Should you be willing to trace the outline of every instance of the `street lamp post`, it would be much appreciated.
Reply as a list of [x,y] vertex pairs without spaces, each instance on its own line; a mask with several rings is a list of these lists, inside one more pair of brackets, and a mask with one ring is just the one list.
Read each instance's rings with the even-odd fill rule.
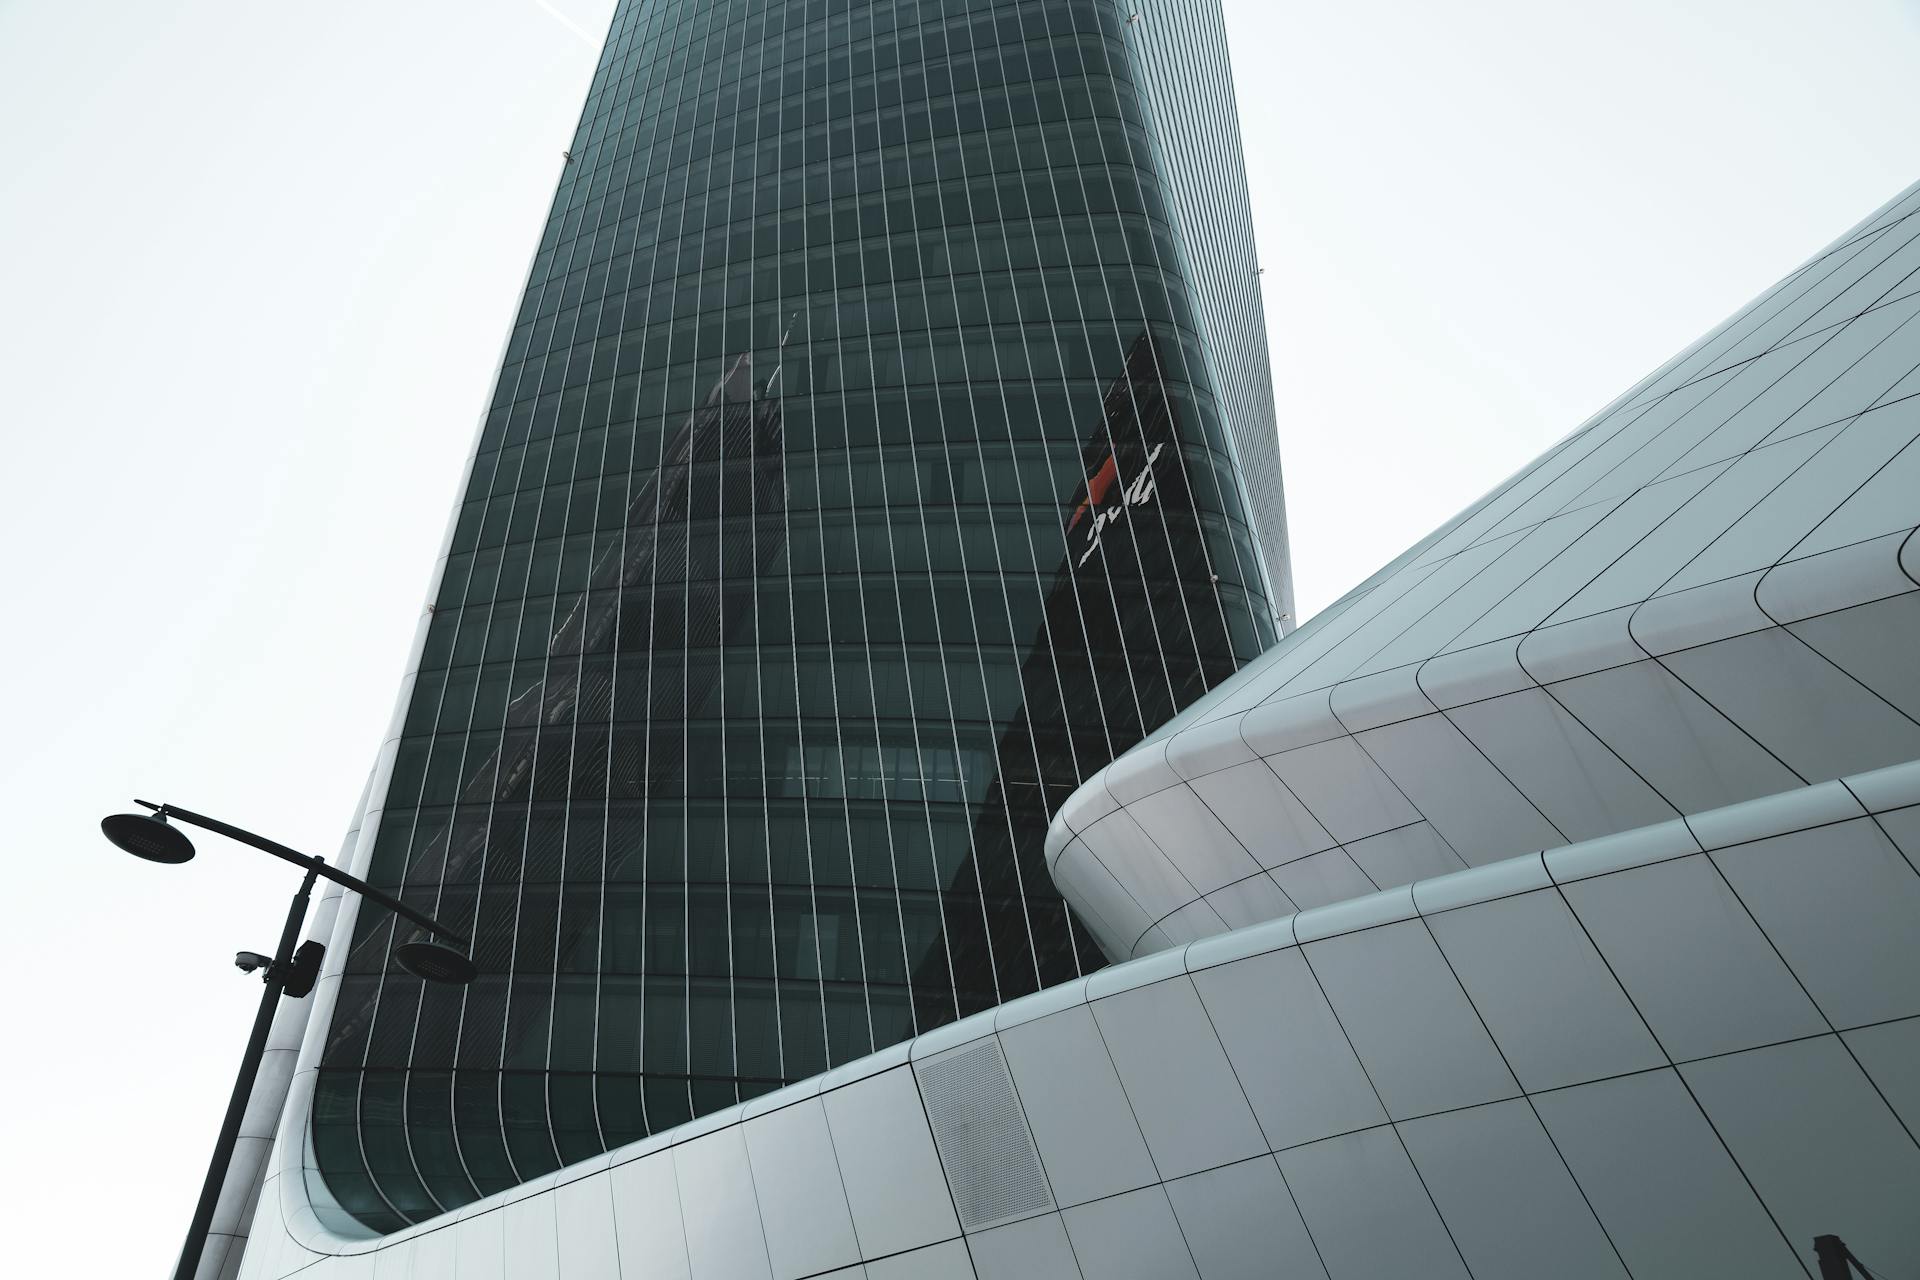
[[[236,964],[247,972],[262,968],[265,987],[196,1208],[174,1274],[174,1280],[194,1280],[262,1057],[279,996],[300,998],[312,990],[325,949],[316,941],[294,949],[316,879],[327,878],[385,906],[430,933],[467,947],[468,939],[393,896],[329,865],[324,859],[302,853],[232,825],[170,805],[137,800],[150,814],[115,814],[102,820],[102,832],[120,849],[153,862],[179,864],[194,857],[193,843],[168,818],[213,831],[304,868],[306,874],[290,905],[276,951],[270,959],[245,951],[236,956]],[[395,947],[395,957],[403,968],[428,981],[458,985],[473,981],[475,966],[466,955],[422,937]]]

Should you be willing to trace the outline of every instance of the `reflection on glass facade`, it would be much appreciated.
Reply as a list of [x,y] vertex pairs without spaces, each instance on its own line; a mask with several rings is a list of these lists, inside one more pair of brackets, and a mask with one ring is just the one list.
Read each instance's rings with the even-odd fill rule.
[[[1160,154],[1180,139],[1153,125],[1127,13],[1109,0],[622,0],[564,173],[472,465],[379,824],[370,876],[474,935],[481,977],[470,989],[431,988],[389,967],[391,915],[361,919],[325,1049],[311,1136],[329,1196],[371,1228],[389,1231],[1101,965],[1051,885],[1041,855],[1050,815],[1077,784],[1276,638],[1268,583],[1286,581],[1248,513],[1221,380],[1245,381],[1197,317],[1189,261],[1225,259],[1172,203]],[[1205,117],[1184,124],[1219,144]]]

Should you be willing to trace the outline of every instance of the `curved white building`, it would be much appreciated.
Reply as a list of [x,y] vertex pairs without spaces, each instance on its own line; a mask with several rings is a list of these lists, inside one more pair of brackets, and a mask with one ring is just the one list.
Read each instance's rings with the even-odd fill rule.
[[1909,190],[1508,480],[1087,782],[1057,814],[1047,843],[1050,872],[1111,956],[1120,959],[1421,879],[1657,823],[1920,757],[1920,540],[1920,397],[1920,196]]
[[240,1275],[423,1280],[801,1280],[1168,1280],[1175,1277],[1803,1277],[1812,1274],[1812,1238],[1833,1233],[1879,1268],[1920,1257],[1920,1152],[1910,1135],[1920,1123],[1920,875],[1920,765],[1908,764],[1381,892],[1162,952],[1005,1005],[851,1065],[380,1239],[347,1239],[322,1225],[301,1153],[311,1067],[300,1072]]
[[323,975],[293,1073],[278,1127],[245,1250],[224,1255],[244,1278],[713,1280],[1259,1277],[1814,1277],[1814,1238],[1834,1235],[1884,1276],[1920,1268],[1920,447],[1920,189],[1915,186],[1516,476],[1081,788],[1055,822],[1047,860],[1059,885],[1118,964],[379,1238],[356,1237],[311,1176],[312,1093],[341,973]]

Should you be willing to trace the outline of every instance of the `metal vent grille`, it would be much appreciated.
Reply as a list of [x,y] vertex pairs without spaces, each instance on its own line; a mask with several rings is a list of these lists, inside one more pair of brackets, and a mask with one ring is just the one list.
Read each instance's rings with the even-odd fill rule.
[[919,1069],[918,1076],[933,1133],[964,1229],[971,1230],[1054,1207],[1051,1193],[997,1040],[992,1038],[930,1061]]

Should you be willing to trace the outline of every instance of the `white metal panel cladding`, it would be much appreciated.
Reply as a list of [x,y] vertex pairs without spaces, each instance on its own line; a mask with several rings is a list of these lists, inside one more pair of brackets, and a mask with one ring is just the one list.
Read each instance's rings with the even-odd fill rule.
[[[1920,466],[1920,185],[1916,185],[1344,599],[1093,778],[1052,823],[1048,867],[1112,957],[1136,956],[1257,920],[1271,884],[1303,908],[1429,876],[1453,861],[1476,865],[1920,757],[1920,537],[1920,486],[1900,482]],[[1252,862],[1266,872],[1221,886],[1222,870]]]
[[[1813,1235],[1835,1232],[1883,1275],[1920,1259],[1920,1149],[1911,1128],[1920,1068],[1920,990],[1899,980],[1873,987],[1866,1002],[1825,1000],[1813,1025],[1717,1015],[1727,975],[1751,954],[1721,922],[1730,912],[1777,950],[1790,982],[1821,993],[1890,937],[1920,938],[1920,761],[1714,811],[1672,825],[1461,872],[1153,955],[1028,998],[786,1092],[703,1119],[378,1241],[333,1237],[312,1217],[286,1146],[266,1187],[242,1274],[248,1280],[434,1275],[699,1280],[876,1274],[899,1280],[1260,1276],[1259,1260],[1283,1258],[1306,1276],[1468,1275],[1479,1280],[1565,1275],[1807,1276]],[[1664,930],[1706,940],[1665,975],[1661,1010],[1646,1008],[1632,971],[1643,937],[1569,926],[1603,885],[1617,899],[1661,899],[1675,870],[1718,879],[1724,893],[1683,896]],[[1049,1142],[1100,1145],[1118,1107],[1144,1114],[1145,1180],[1076,1177],[1046,1188],[1027,1136],[1031,1108],[1097,1073],[1112,1100],[1048,1115]],[[1822,887],[1820,912],[1878,922],[1832,956],[1808,950],[1780,904],[1834,857],[1871,869]],[[1389,1044],[1410,995],[1432,1005],[1421,1037],[1453,1047],[1437,1088],[1407,1086],[1422,1046]],[[1609,1051],[1584,1070],[1541,1049],[1588,1008],[1603,1010]],[[800,1141],[806,1178],[750,1176],[749,1164]],[[1139,1015],[1171,992],[1182,1030],[1154,1040]],[[1418,993],[1373,979],[1399,965],[1419,969]],[[1696,1043],[1662,1034],[1690,1016],[1713,1030]],[[1179,1129],[1180,1079],[1192,1080],[1193,1133]],[[1021,1078],[1009,1080],[1001,1055],[1003,1039],[1018,1040]],[[1073,1051],[1047,1053],[1057,1023]],[[840,1198],[851,1207],[855,1241],[847,1246]],[[1488,1087],[1503,1061],[1520,1080]],[[1424,938],[1424,959],[1409,961],[1408,937]],[[1023,1208],[1004,1189],[1032,1187]],[[1375,1071],[1396,1054],[1396,1079]],[[806,1232],[807,1213],[831,1231]]]

